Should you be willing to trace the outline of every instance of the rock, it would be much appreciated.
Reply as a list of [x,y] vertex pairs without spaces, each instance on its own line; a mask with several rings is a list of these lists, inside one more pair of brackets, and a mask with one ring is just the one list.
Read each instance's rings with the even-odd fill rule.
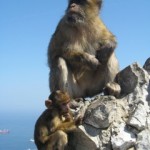
[[88,101],[84,101],[81,99],[78,101],[72,100],[70,104],[71,110],[71,111],[76,119],[77,117],[81,116],[79,117],[84,117],[85,113],[85,112],[87,108],[90,104],[90,100]]
[[150,85],[149,83],[148,92],[149,93],[147,99],[149,105],[150,107]]
[[126,67],[125,69],[118,73],[117,77],[116,78],[117,81],[121,87],[121,93],[122,95],[126,95],[132,92],[133,92],[133,91],[135,88],[138,82],[138,75],[137,77],[133,70],[133,67],[137,64],[133,64],[133,65]]
[[97,148],[94,142],[80,129],[78,127],[75,131],[74,129],[73,131],[68,133],[68,144],[66,148],[64,149],[67,150],[97,150]]
[[146,128],[147,113],[145,108],[143,104],[139,104],[136,109],[135,111],[130,117],[128,121],[128,124],[136,128],[141,131],[142,130]]
[[132,70],[138,79],[137,81],[138,81],[132,93],[129,94],[126,98],[129,104],[130,109],[129,112],[130,114],[129,119],[127,123],[128,124],[136,128],[140,131],[146,128],[147,113],[149,113],[149,107],[147,101],[148,94],[149,82],[149,76],[146,71],[139,66],[140,65],[134,64],[133,63]]
[[149,76],[146,71],[137,65],[136,68],[137,70],[134,71],[138,78],[138,81],[136,86],[134,90],[131,94],[129,94],[127,98],[129,102],[129,104],[134,105],[139,103],[143,103],[143,105],[147,106],[147,101],[146,101],[148,94],[149,80]]
[[149,74],[150,76],[150,58],[148,58],[145,63],[143,67]]
[[127,150],[136,150],[134,149],[136,148],[132,147]]
[[112,143],[113,150],[126,150],[134,145],[135,145],[136,141],[136,137],[135,136],[132,132],[128,131],[125,123],[119,123],[121,124],[116,123],[112,129],[111,143]]
[[[150,58],[148,58],[145,63],[143,67],[148,73],[149,75],[149,80],[150,78]],[[149,85],[148,92],[149,94],[147,98],[147,100],[149,104],[150,107],[150,83]]]
[[124,95],[130,94],[130,93],[134,91],[137,86],[143,86],[146,82],[148,85],[149,81],[149,77],[148,74],[146,74],[145,70],[142,68],[136,63],[133,64],[127,67],[119,73],[118,74],[116,78],[117,81],[121,87],[121,94]]
[[112,123],[114,119],[112,114],[114,114],[114,110],[116,106],[115,103],[115,98],[112,96],[100,96],[99,99],[98,99],[91,103],[86,112],[84,122],[85,120],[85,123],[90,125],[96,128],[106,128]]
[[84,150],[84,147],[88,147],[85,142],[79,142],[84,140],[86,135],[91,141],[89,145],[93,145],[92,142],[94,142],[96,146],[99,150],[150,150],[150,74],[148,74],[150,67],[149,68],[150,62],[150,57],[145,64],[144,68],[140,67],[137,63],[135,63],[125,68],[125,69],[118,73],[116,80],[121,87],[121,96],[117,98],[113,96],[107,96],[102,94],[88,99],[90,101],[83,101],[79,103],[79,108],[76,108],[75,112],[77,116],[80,114],[84,116],[83,125],[79,128],[85,133],[82,139],[78,133],[73,140],[79,140],[74,147],[78,147],[79,149]]
[[135,147],[132,147],[127,150],[135,150]]
[[147,120],[146,123],[147,129],[149,129],[150,131],[150,112],[147,116]]
[[137,139],[136,150],[149,150],[150,148],[150,130],[146,129],[148,130],[145,130],[141,132],[137,135]]
[[108,129],[102,130],[101,131],[99,136],[100,138],[101,143],[100,148],[100,150],[108,150],[112,149],[111,138],[111,132],[109,127]]
[[84,124],[80,126],[80,128],[92,141],[96,144],[97,148],[99,148],[101,144],[101,141],[99,137],[100,129],[98,129],[86,124]]

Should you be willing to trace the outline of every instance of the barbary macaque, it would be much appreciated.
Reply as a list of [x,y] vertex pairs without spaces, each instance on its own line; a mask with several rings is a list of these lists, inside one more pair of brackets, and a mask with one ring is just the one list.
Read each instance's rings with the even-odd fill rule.
[[68,133],[76,129],[78,125],[80,125],[82,122],[82,118],[79,117],[75,119],[72,116],[69,105],[70,99],[69,95],[65,92],[63,92],[59,90],[56,91],[51,93],[48,100],[45,101],[45,104],[47,108],[41,115],[38,119],[35,125],[34,136],[35,143],[38,149],[39,150],[65,150],[63,149],[67,146],[68,140],[67,133]]
[[116,96],[120,93],[120,86],[115,82],[115,77],[119,70],[118,60],[117,60],[115,55],[114,50],[117,44],[115,37],[106,27],[102,21],[99,16],[99,12],[102,4],[102,0],[69,0],[68,6],[65,14],[60,21],[57,27],[55,32],[52,37],[48,49],[48,62],[50,69],[49,82],[51,91],[60,90],[67,91],[72,98],[86,97],[90,97],[100,93],[106,88],[107,94],[112,94]]

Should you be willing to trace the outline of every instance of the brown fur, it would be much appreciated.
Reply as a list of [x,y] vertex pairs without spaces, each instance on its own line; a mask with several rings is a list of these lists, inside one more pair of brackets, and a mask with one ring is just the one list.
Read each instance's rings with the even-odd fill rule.
[[[71,114],[65,105],[68,105],[65,103],[68,103],[70,99],[67,93],[59,91],[55,91],[57,92],[53,92],[50,96],[51,99],[47,100],[46,101],[46,106],[49,108],[45,110],[38,119],[35,125],[34,135],[35,143],[38,149],[39,150],[64,150],[68,142],[67,133],[76,129],[77,125],[79,125],[81,122],[81,118],[73,119],[72,115]],[[67,109],[65,111],[61,109],[64,107]]]
[[[60,90],[67,91],[72,98],[76,98],[83,97],[92,96],[101,92],[109,82],[113,82],[115,77],[118,72],[118,62],[115,56],[114,51],[116,44],[115,36],[108,30],[102,21],[99,17],[99,11],[102,1],[100,0],[75,0],[73,4],[69,1],[68,9],[67,7],[66,13],[59,23],[54,34],[53,35],[49,45],[48,52],[48,62],[50,69],[50,79],[49,77],[50,87],[51,91]],[[114,93],[119,93],[119,87],[115,88],[117,89],[113,89]]]

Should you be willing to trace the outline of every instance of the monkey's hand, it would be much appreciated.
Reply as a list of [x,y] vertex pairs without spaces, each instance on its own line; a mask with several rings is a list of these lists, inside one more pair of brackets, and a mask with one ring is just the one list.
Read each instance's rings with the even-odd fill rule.
[[98,67],[100,63],[98,59],[93,55],[90,54],[86,52],[78,51],[67,51],[63,57],[66,61],[67,63],[76,68],[78,67],[78,68],[82,67],[81,68],[83,67],[85,70],[85,68],[90,70],[93,69],[91,70],[96,70]]
[[50,132],[50,133],[54,133],[57,129],[56,127],[51,127]]
[[100,64],[99,60],[93,55],[91,55],[87,53],[85,53],[85,58],[87,61],[87,65],[92,69],[96,70]]
[[104,65],[105,63],[106,65],[110,57],[114,51],[114,50],[116,46],[116,41],[114,40],[104,40],[104,41],[100,43],[100,47],[96,52],[96,57],[99,61],[100,62]]
[[102,49],[98,51],[97,50],[96,57],[99,61],[100,63],[104,65],[108,63],[106,62],[108,62],[110,57],[112,54],[114,50],[112,49],[104,48]]
[[75,110],[80,107],[80,102],[83,102],[83,98],[77,98],[75,99],[70,102],[70,107],[72,111],[72,109]]
[[68,122],[72,120],[72,116],[68,113],[67,113],[62,116],[65,118],[65,122]]

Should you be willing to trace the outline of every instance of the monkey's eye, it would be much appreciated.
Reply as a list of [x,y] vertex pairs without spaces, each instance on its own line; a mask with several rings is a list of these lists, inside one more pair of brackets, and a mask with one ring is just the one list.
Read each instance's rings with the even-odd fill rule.
[[63,102],[61,106],[64,108],[71,106],[70,105],[70,103],[69,102],[65,102],[64,104]]
[[82,4],[87,0],[70,0],[70,4],[74,3],[82,5],[80,4]]

